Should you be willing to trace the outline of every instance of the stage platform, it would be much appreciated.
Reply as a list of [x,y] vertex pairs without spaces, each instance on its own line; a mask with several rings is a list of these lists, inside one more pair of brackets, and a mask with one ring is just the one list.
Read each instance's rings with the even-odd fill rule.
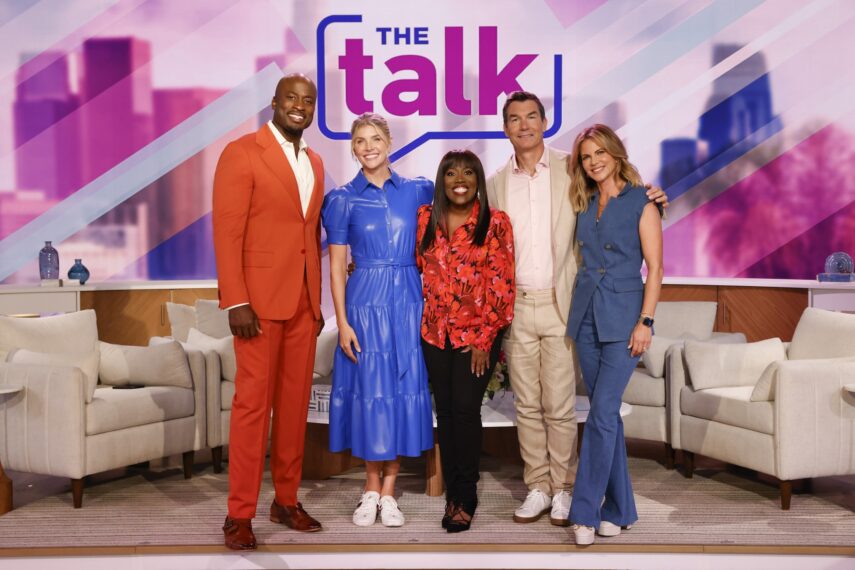
[[[766,568],[761,559],[781,570],[807,567],[855,568],[855,477],[815,480],[810,492],[796,493],[790,511],[780,510],[776,486],[748,472],[699,459],[694,478],[686,479],[677,471],[668,471],[657,460],[654,447],[636,443],[630,465],[640,519],[632,529],[610,539],[599,538],[594,547],[575,547],[570,529],[550,525],[548,516],[533,524],[516,524],[510,515],[525,495],[519,464],[484,458],[478,511],[471,531],[455,535],[446,533],[439,525],[444,505],[444,498],[424,495],[423,459],[406,460],[399,486],[399,503],[408,520],[404,528],[356,527],[349,521],[362,486],[363,472],[358,468],[323,481],[304,481],[300,497],[307,510],[324,524],[324,532],[304,535],[267,521],[266,512],[274,494],[267,471],[254,527],[262,548],[249,555],[233,554],[222,547],[222,527],[228,486],[227,473],[214,474],[210,465],[198,464],[193,479],[184,480],[180,469],[136,470],[106,474],[87,485],[82,509],[71,508],[71,496],[60,479],[38,480],[16,473],[16,492],[25,503],[0,518],[0,567],[36,568],[64,556],[63,568],[75,568],[68,561],[77,560],[89,568],[109,567],[108,561],[128,560],[122,568],[149,567],[257,568],[262,567],[458,567],[523,568],[542,567],[635,568],[689,567],[708,568]],[[34,499],[26,485],[60,488],[60,492]],[[697,564],[701,559],[718,560],[713,564]]]

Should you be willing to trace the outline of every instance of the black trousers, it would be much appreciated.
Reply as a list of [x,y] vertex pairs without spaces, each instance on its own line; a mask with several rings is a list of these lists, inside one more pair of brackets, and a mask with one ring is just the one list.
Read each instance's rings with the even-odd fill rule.
[[440,349],[422,340],[423,354],[435,400],[438,438],[443,475],[446,485],[448,499],[471,503],[476,498],[482,440],[482,428],[480,410],[482,401],[488,382],[492,375],[498,358],[503,334],[499,333],[491,348],[488,369],[480,378],[471,373],[471,352],[464,352],[460,349],[453,349],[447,340],[445,349]]

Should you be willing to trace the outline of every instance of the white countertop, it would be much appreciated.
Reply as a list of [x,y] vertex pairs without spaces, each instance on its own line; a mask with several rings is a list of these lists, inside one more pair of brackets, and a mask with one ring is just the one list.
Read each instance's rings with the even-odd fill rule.
[[[36,283],[30,284],[20,284],[0,285],[0,294],[43,292],[51,292],[127,290],[186,289],[196,288],[203,289],[217,289],[217,280],[162,280],[158,281],[95,282],[82,286],[42,287]],[[820,282],[812,280],[766,279],[742,278],[678,277],[665,277],[663,282],[667,285],[713,286],[756,287],[807,289],[832,289],[855,290],[855,282],[844,283],[832,282]]]

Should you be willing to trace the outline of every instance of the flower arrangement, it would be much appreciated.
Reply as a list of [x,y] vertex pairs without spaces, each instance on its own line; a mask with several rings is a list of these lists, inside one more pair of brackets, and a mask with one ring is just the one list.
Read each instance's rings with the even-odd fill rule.
[[506,391],[510,391],[510,382],[505,354],[503,350],[500,350],[497,362],[493,374],[488,383],[484,397],[484,402],[493,399],[497,392],[502,392],[502,397]]

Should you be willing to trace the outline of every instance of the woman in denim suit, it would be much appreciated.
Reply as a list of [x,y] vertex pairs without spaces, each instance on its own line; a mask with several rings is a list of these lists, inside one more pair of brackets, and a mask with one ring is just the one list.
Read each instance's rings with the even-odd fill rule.
[[[569,517],[577,544],[593,544],[595,531],[602,536],[615,536],[638,519],[628,469],[622,422],[619,413],[622,395],[640,356],[650,346],[654,312],[659,297],[663,272],[661,213],[656,204],[649,201],[637,170],[628,162],[626,149],[615,133],[605,125],[597,124],[584,130],[575,141],[569,164],[571,176],[571,201],[578,214],[576,236],[582,257],[567,326],[567,335],[575,340],[582,374],[591,404],[583,439],[578,470]],[[647,264],[648,276],[645,284],[640,273],[642,260]]]

